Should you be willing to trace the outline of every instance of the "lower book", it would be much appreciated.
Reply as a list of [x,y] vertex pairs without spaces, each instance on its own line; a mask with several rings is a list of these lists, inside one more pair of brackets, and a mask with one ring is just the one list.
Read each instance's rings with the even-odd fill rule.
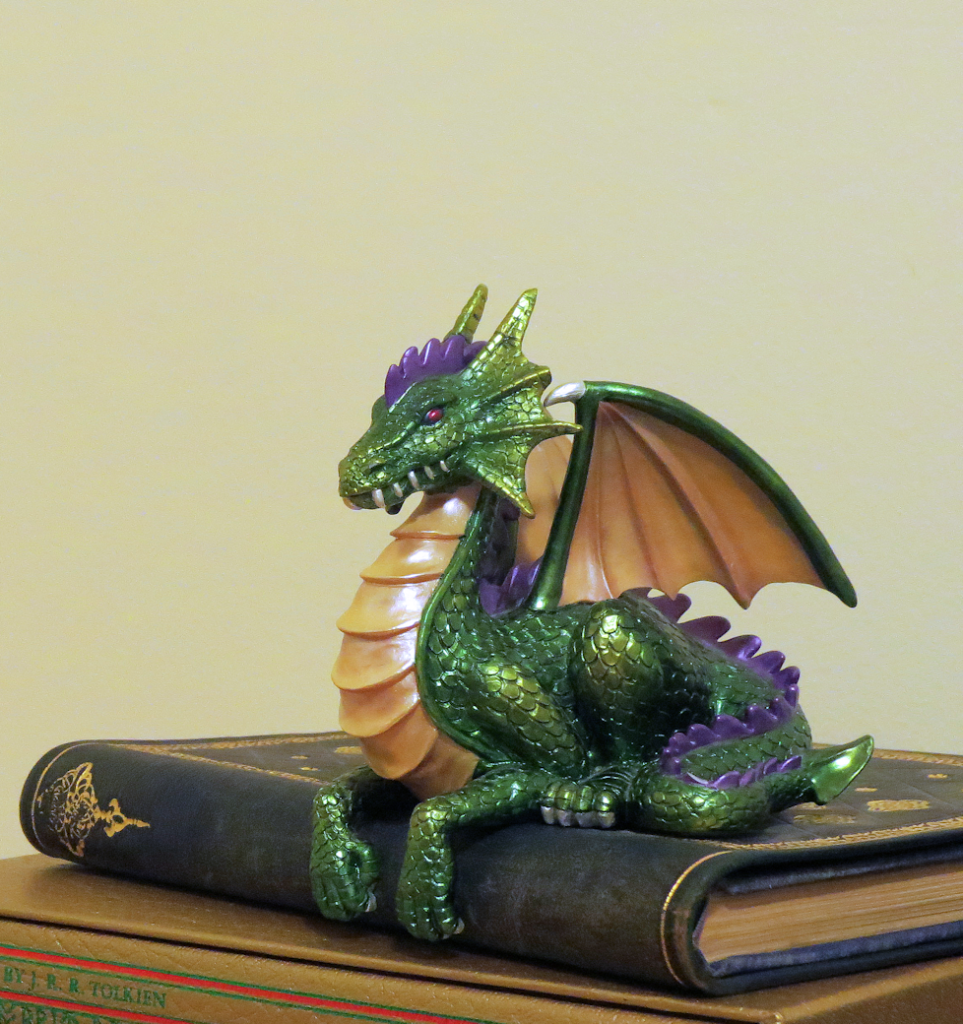
[[402,935],[326,922],[321,918],[114,877],[33,856],[0,862],[0,1019],[6,1024],[238,1024],[331,1022],[393,1024],[665,1024],[736,1022],[764,1024],[876,1024],[881,1020],[954,1024],[959,1020],[963,960],[937,961],[723,997],[685,995],[447,946],[429,946]]
[[[457,957],[470,946],[658,985],[724,994],[956,954],[963,949],[963,757],[885,751],[877,753],[852,790],[827,807],[796,806],[753,835],[707,840],[613,831],[579,830],[526,821],[501,829],[467,830],[457,837],[455,897],[466,926],[456,945],[417,945],[427,958]],[[308,871],[312,800],[318,784],[360,763],[360,753],[343,734],[161,742],[94,741],[62,745],[41,759],[26,782],[21,805],[22,826],[33,844],[44,853],[142,879],[216,893],[309,913],[313,912]],[[395,800],[356,826],[379,857],[378,907],[365,921],[389,929],[411,801],[399,785]],[[378,934],[308,919],[324,936]]]

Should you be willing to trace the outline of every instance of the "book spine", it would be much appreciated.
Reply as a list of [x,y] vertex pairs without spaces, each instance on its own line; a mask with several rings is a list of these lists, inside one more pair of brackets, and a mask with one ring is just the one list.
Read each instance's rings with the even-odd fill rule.
[[[317,783],[281,773],[246,771],[237,766],[161,755],[118,744],[91,742],[56,748],[33,770],[23,794],[21,812],[26,834],[41,852],[147,880],[207,891],[314,913],[309,876],[312,806]],[[624,833],[552,828],[530,822],[497,829],[464,830],[456,835],[456,901],[465,924],[462,940],[488,949],[671,986],[699,987],[701,958],[693,950],[691,917],[700,899],[670,900],[676,877],[692,863],[692,847],[683,840]],[[376,889],[377,909],[364,922],[397,928],[394,906],[412,804],[405,797],[382,817],[356,822],[358,834],[374,847],[381,869]]]
[[349,970],[218,951],[74,929],[0,920],[0,1019],[5,1024],[191,1024],[273,1024],[281,1019],[287,1024],[359,1024],[533,1024],[550,1020],[575,1024],[590,1024],[603,1018],[612,1024],[635,1024],[655,1018],[628,1009],[581,1000],[389,975],[375,971]]
[[114,743],[93,741],[58,746],[37,764],[26,781],[21,800],[21,823],[28,839],[41,853],[152,881],[205,890],[307,911],[315,911],[308,876],[311,809],[317,781],[168,753],[162,754]]

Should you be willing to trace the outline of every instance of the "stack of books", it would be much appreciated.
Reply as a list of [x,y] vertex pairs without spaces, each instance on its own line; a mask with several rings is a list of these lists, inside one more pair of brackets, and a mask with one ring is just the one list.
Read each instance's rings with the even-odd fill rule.
[[527,821],[500,829],[467,830],[458,840],[456,898],[467,928],[457,941],[436,946],[413,941],[393,925],[393,901],[411,801],[400,787],[393,810],[357,825],[383,864],[376,911],[366,926],[329,923],[313,912],[308,874],[312,798],[319,783],[361,762],[348,737],[335,734],[156,742],[92,742],[60,746],[43,758],[26,782],[21,809],[24,830],[41,852],[129,877],[125,879],[32,856],[0,864],[0,1020],[20,1022],[311,1020],[448,1021],[877,1020],[905,1004],[907,1020],[959,1020],[963,962],[953,956],[963,948],[963,757],[880,751],[851,790],[830,806],[795,806],[753,835],[710,840],[561,828]]

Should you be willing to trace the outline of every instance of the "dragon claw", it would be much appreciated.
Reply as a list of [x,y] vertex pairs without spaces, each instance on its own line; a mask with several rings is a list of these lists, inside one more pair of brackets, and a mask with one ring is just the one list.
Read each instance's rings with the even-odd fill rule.
[[320,849],[319,871],[313,882],[315,898],[322,913],[332,919],[346,921],[375,909],[376,897],[372,889],[377,876],[377,870],[372,849],[366,845],[344,837],[339,848]]
[[435,942],[449,938],[462,932],[465,926],[463,921],[455,912],[450,899],[433,897],[426,899],[421,898],[415,893],[408,895],[399,892],[397,908],[399,922],[415,937]]
[[618,794],[607,785],[602,785],[600,781],[576,783],[558,780],[546,787],[540,807],[542,819],[546,824],[557,824],[565,827],[596,828],[607,829],[614,826],[616,819],[616,810],[619,805]]

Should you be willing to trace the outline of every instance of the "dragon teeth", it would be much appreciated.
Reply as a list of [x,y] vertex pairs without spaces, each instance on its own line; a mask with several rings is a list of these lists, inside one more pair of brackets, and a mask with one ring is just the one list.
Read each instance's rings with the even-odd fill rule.
[[435,473],[428,465],[422,466],[422,471],[425,473],[429,480],[435,479]]
[[392,485],[393,492],[400,498],[404,496],[404,491],[401,485],[397,482]]
[[356,511],[361,510],[361,507],[356,504],[348,498],[346,496],[343,500],[345,505],[350,509]]
[[386,505],[383,494],[381,489],[377,488],[371,491],[371,496],[376,506],[382,509],[386,509]]
[[412,485],[415,490],[420,489],[420,483],[416,475],[415,470],[410,470],[408,474],[408,479]]
[[446,473],[450,472],[449,466],[447,464],[444,460],[440,460],[439,464],[441,469]]

